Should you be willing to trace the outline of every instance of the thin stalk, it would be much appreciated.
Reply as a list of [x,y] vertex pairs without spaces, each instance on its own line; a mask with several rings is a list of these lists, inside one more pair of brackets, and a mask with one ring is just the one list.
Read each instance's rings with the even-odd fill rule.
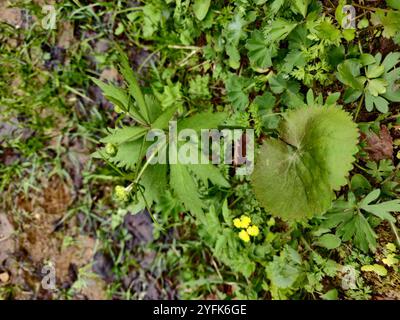
[[397,245],[400,249],[400,237],[396,226],[393,222],[389,222],[390,225],[394,235],[395,235],[396,240],[397,244]]
[[364,102],[365,95],[363,94],[357,108],[355,116],[354,121],[356,121],[360,112],[362,106]]
[[314,252],[314,251],[309,244],[306,239],[302,236],[300,238],[305,247],[308,251]]

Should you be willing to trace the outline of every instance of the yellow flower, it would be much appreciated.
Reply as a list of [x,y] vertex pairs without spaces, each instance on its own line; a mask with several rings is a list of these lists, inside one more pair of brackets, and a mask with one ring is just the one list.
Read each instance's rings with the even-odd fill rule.
[[233,223],[236,228],[242,228],[242,224],[240,219],[239,218],[235,218],[233,221]]
[[239,237],[242,241],[247,242],[251,241],[250,240],[250,237],[248,233],[244,230],[241,230],[239,233]]
[[257,226],[253,225],[247,228],[247,232],[250,236],[254,236],[255,237],[259,235],[259,228]]
[[251,219],[250,217],[246,215],[242,215],[241,218],[241,228],[246,229],[251,223]]

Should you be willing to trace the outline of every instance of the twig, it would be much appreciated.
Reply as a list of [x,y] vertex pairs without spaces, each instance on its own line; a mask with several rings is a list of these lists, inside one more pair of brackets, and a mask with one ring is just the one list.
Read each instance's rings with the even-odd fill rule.
[[361,9],[372,11],[382,10],[382,11],[386,12],[390,12],[391,10],[379,8],[376,8],[364,6],[357,4],[353,3],[352,5],[355,7],[357,7]]

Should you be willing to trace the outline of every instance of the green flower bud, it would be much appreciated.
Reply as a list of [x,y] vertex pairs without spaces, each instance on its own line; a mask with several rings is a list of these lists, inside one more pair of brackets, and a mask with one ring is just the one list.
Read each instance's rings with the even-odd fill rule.
[[122,202],[126,202],[129,198],[129,193],[126,189],[125,187],[118,185],[117,187],[116,185],[114,192],[116,199]]
[[114,145],[110,143],[107,143],[105,147],[105,152],[110,156],[115,156],[117,152],[117,147]]

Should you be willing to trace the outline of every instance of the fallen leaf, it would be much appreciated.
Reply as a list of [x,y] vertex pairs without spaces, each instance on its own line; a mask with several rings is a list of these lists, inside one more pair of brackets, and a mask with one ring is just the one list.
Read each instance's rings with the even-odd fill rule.
[[14,229],[12,225],[7,218],[8,217],[4,214],[0,214],[0,265],[2,265],[5,260],[14,252],[15,248],[15,244],[14,239],[11,238],[14,232]]
[[61,26],[60,30],[58,37],[58,46],[62,48],[66,49],[70,48],[74,41],[74,26],[70,22],[66,22],[64,21]]
[[391,136],[389,131],[386,126],[382,126],[379,135],[375,134],[376,133],[371,132],[366,135],[366,139],[367,147],[364,149],[368,152],[370,159],[377,162],[384,159],[392,159],[393,155],[393,140]]

